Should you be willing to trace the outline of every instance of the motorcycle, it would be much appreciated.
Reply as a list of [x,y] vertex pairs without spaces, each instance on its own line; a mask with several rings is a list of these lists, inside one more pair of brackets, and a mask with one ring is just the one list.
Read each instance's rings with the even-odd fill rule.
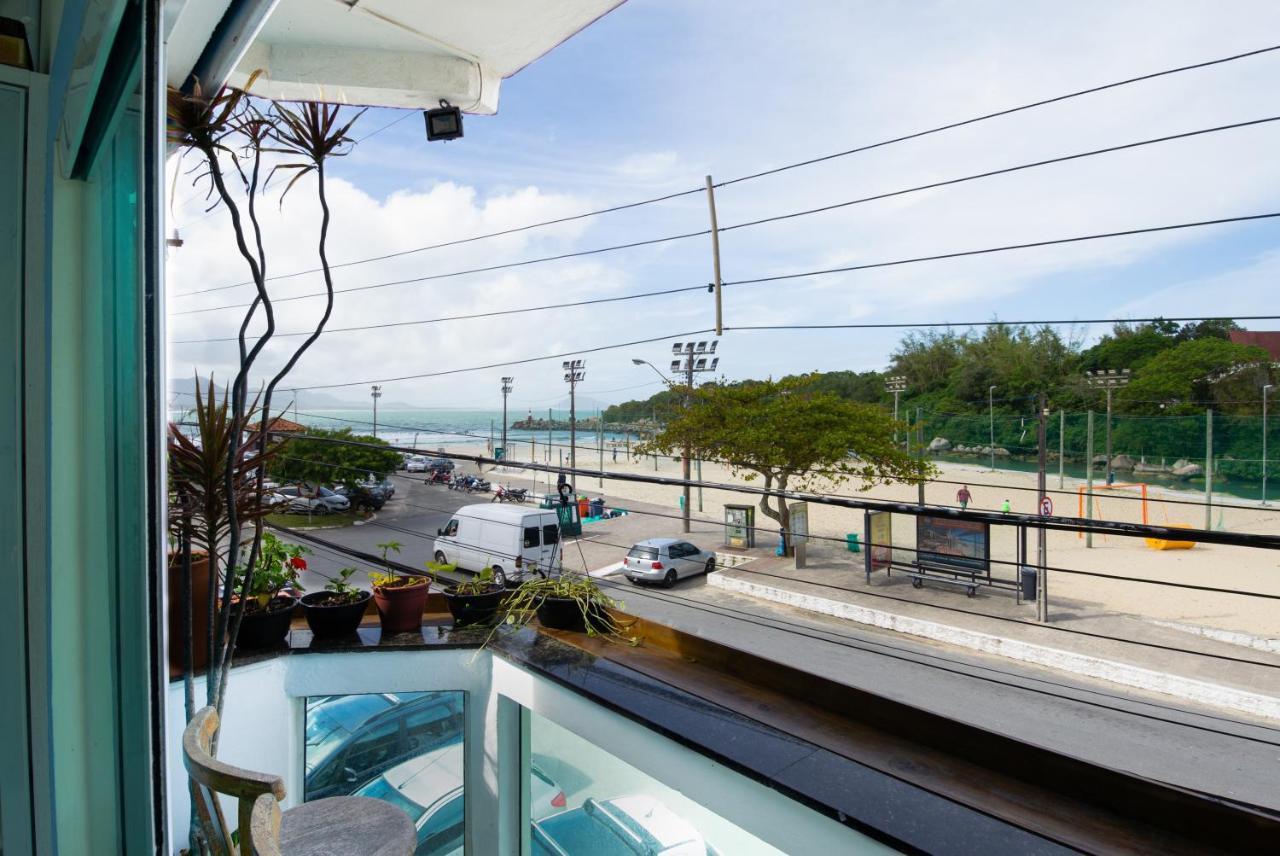
[[440,484],[449,485],[453,480],[450,473],[442,470],[433,470],[424,481],[426,484]]
[[490,501],[524,503],[527,498],[527,489],[521,488],[517,489],[513,489],[508,486],[498,485],[494,492],[494,498]]
[[473,477],[469,488],[467,489],[471,492],[489,492],[492,487],[489,481],[477,477]]

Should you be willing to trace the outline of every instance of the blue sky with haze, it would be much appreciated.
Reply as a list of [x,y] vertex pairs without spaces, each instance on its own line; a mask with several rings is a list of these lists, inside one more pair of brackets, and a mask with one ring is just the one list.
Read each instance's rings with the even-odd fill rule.
[[[334,233],[329,258],[341,262],[699,186],[708,172],[718,181],[1107,81],[1280,43],[1280,3],[1145,2],[689,3],[632,0],[504,83],[496,117],[467,116],[464,140],[427,146],[418,113],[365,141],[333,170]],[[1280,209],[1279,122],[1023,172],[728,233],[721,240],[726,280]],[[1279,223],[1266,221],[727,289],[726,324],[948,321],[1266,313],[1280,272]],[[1108,92],[725,188],[717,194],[721,226],[1063,154],[1276,114],[1279,52]],[[709,295],[696,293],[578,309],[326,336],[293,372],[296,385],[323,385],[433,372],[706,328],[713,320]],[[699,238],[504,271],[398,286],[338,297],[332,327],[409,320],[707,283],[710,277],[709,238]],[[339,289],[704,229],[706,199],[697,196],[484,242],[340,270]],[[720,349],[728,377],[884,367],[901,331],[759,332],[727,332]],[[245,288],[186,298],[177,293],[243,280],[222,211],[205,218],[184,187],[174,208],[187,245],[169,256],[171,312],[248,300]],[[490,406],[503,373],[517,376],[513,407],[546,406],[564,393],[558,361],[388,384],[388,398],[438,406]],[[667,365],[669,343],[589,354],[586,390],[606,402],[650,394],[652,374],[631,364],[633,355]],[[276,274],[313,267],[314,191],[295,191],[268,225]],[[231,343],[172,345],[171,372],[188,376],[194,365],[226,373],[235,353]],[[226,310],[171,318],[172,340],[227,336],[240,316]],[[302,299],[280,309],[280,329],[306,330],[321,302]],[[356,127],[360,137],[397,118],[395,111],[373,110]],[[278,281],[281,296],[316,290],[320,280],[310,276]],[[364,387],[328,391],[358,401]],[[1093,338],[1103,328],[1076,326],[1073,334]]]

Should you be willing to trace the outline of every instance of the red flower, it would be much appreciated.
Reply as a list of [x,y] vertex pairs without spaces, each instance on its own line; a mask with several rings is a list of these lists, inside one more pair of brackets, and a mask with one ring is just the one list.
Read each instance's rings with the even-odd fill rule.
[[290,559],[290,563],[293,568],[301,570],[305,570],[307,567],[306,561],[300,556],[295,556]]

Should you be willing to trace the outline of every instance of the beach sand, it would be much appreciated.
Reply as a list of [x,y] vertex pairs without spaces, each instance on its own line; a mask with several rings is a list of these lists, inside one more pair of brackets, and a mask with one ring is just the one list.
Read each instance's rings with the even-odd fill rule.
[[[1280,551],[1200,544],[1189,550],[1154,550],[1141,538],[1094,534],[1091,550],[1077,533],[1049,532],[1048,565],[1066,570],[1050,573],[1050,599],[1068,599],[1076,611],[1094,615],[1116,613],[1239,632],[1266,639],[1280,638],[1280,605],[1276,600],[1096,578],[1066,572],[1074,570],[1268,594],[1280,597]],[[1037,501],[1035,473],[987,470],[984,466],[942,462],[937,479],[926,486],[926,504],[957,506],[955,494],[965,482],[972,493],[971,509],[998,510],[1007,498],[1015,514],[1035,514]],[[603,496],[610,505],[636,501],[665,506],[678,515],[681,488],[605,479],[603,488],[595,478],[583,478],[574,486],[580,495]],[[1227,508],[1213,507],[1212,528],[1236,532],[1280,535],[1280,508],[1233,497],[1221,497]],[[1150,485],[1146,505],[1147,521],[1153,525],[1205,526],[1203,505],[1182,505],[1172,500],[1203,503],[1203,494]],[[1119,486],[1100,490],[1096,483],[1095,518],[1142,523],[1141,488]],[[810,531],[815,535],[844,539],[847,532],[863,533],[863,512],[810,503]],[[916,485],[893,484],[859,492],[854,482],[835,487],[821,479],[807,488],[812,491],[915,504],[918,494]],[[692,514],[705,519],[724,520],[724,504],[758,504],[758,497],[704,488],[700,513],[697,488],[693,489]],[[1066,478],[1062,493],[1051,493],[1057,516],[1080,516],[1083,480]],[[653,457],[629,460],[620,448],[616,464],[608,447],[603,454],[607,472],[655,474]],[[1012,562],[1016,559],[1016,527],[993,527],[991,559]],[[909,515],[894,515],[894,546],[915,547],[914,519]],[[703,481],[762,485],[733,478],[725,466],[704,462],[701,472]],[[757,512],[758,544],[774,543],[772,520]],[[578,448],[579,467],[597,468],[600,454],[595,447]],[[679,477],[680,462],[669,457],[659,459],[656,475]],[[655,535],[678,532],[678,521],[655,518]],[[993,575],[1013,578],[1013,565],[993,564]],[[851,570],[861,571],[860,556],[849,555]],[[1050,491],[1059,490],[1056,472],[1046,480]],[[497,478],[520,473],[514,468],[496,473]],[[1029,550],[1034,558],[1036,534],[1029,536]],[[528,449],[514,449],[515,459],[528,456]],[[548,476],[538,472],[536,481],[543,484]],[[476,453],[473,445],[455,450]]]

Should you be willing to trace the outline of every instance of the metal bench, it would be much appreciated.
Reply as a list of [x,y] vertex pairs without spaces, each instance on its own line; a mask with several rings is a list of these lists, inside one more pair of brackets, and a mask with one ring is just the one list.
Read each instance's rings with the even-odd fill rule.
[[921,588],[926,580],[964,588],[968,597],[976,597],[978,584],[987,584],[986,576],[979,580],[981,573],[977,571],[969,572],[951,565],[921,561],[917,561],[908,566],[907,574],[911,579],[913,588]]

